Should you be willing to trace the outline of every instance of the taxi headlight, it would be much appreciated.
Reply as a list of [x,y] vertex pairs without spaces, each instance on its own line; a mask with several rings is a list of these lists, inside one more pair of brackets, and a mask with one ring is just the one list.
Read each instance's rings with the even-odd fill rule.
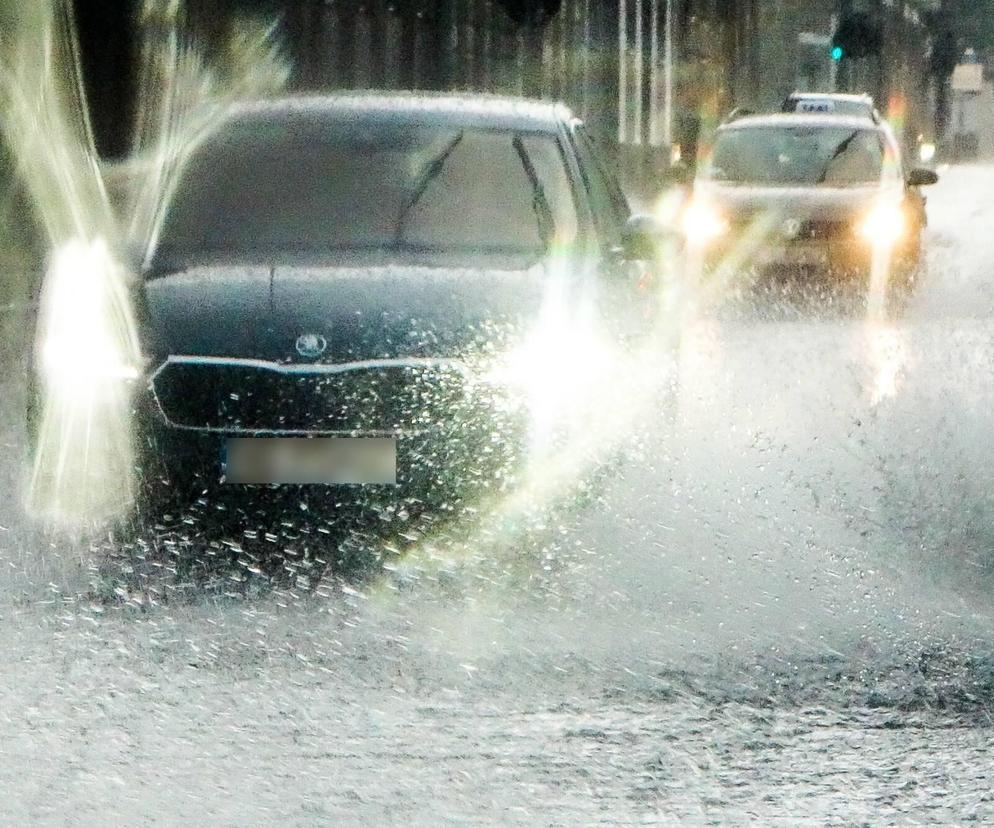
[[727,220],[710,204],[700,201],[691,201],[684,212],[682,223],[683,233],[690,245],[696,247],[703,247],[725,234],[729,228]]
[[906,230],[906,218],[899,206],[891,204],[875,206],[863,219],[860,225],[860,233],[867,240],[875,244],[891,245],[897,242],[904,234]]

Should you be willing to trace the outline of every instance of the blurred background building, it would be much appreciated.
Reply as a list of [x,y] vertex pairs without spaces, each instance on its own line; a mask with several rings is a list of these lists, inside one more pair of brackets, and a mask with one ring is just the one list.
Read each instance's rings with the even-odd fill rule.
[[[482,91],[564,100],[605,139],[617,144],[621,155],[658,168],[679,155],[692,159],[700,137],[735,106],[770,110],[794,89],[868,91],[905,136],[932,135],[937,112],[941,129],[948,116],[948,79],[962,50],[963,31],[954,24],[970,15],[968,0],[199,0],[183,4],[173,0],[146,0],[140,21],[108,23],[109,7],[132,8],[132,4],[108,4],[101,0],[73,0],[85,34],[92,29],[93,47],[82,49],[108,64],[107,34],[130,24],[136,39],[156,8],[178,18],[185,33],[215,51],[227,49],[233,22],[247,15],[278,21],[278,35],[293,67],[293,89],[389,88]],[[123,94],[119,68],[112,78],[93,69],[90,76],[102,78],[95,93]],[[119,129],[126,104],[107,107],[103,133]],[[112,136],[104,135],[104,146],[117,147]]]

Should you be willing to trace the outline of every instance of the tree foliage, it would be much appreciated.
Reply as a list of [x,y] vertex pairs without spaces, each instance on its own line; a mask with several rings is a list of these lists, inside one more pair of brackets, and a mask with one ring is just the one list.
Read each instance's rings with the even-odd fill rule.
[[974,48],[979,52],[994,56],[994,0],[942,0],[937,9],[926,10],[926,18],[933,41],[933,70],[940,74],[949,73],[966,48]]

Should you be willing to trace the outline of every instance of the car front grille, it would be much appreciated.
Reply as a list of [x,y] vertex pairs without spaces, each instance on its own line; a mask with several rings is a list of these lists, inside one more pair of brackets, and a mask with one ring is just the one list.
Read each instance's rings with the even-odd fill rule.
[[801,223],[801,228],[797,237],[800,241],[813,240],[839,240],[850,237],[852,233],[852,226],[849,222],[837,220],[808,220]]
[[835,219],[803,219],[788,228],[789,217],[775,219],[770,216],[752,216],[739,218],[732,225],[734,236],[739,237],[760,239],[766,242],[778,242],[845,241],[852,238],[854,225],[850,221]]
[[430,430],[473,406],[466,377],[460,370],[440,364],[359,364],[322,370],[322,366],[286,366],[251,361],[186,358],[170,358],[154,374],[151,386],[160,410],[170,424],[181,428],[229,432],[336,432],[414,432]]

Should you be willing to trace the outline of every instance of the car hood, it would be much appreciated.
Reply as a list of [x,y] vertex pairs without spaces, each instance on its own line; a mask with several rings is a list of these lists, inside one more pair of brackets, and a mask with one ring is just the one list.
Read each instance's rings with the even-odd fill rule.
[[[169,355],[232,357],[281,362],[344,362],[377,359],[420,358],[463,358],[471,351],[498,348],[527,328],[541,306],[547,268],[540,264],[515,268],[430,267],[389,265],[375,267],[217,264],[206,267],[193,266],[145,281],[143,301],[147,334],[146,348],[159,359]],[[325,350],[304,355],[298,351],[298,340]]]
[[863,187],[761,187],[720,185],[713,183],[698,183],[694,193],[737,219],[749,219],[763,216],[816,220],[844,219],[863,212],[882,198],[900,198],[900,191],[879,185]]

